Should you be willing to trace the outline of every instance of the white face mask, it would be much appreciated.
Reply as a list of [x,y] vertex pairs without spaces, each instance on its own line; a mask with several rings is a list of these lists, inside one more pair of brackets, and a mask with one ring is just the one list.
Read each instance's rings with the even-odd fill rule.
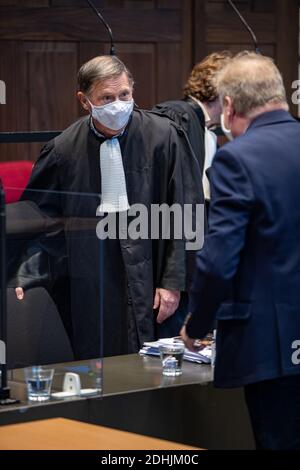
[[220,117],[220,121],[222,130],[225,135],[229,141],[235,140],[230,129],[227,129],[225,126],[225,117],[223,112]]
[[125,127],[129,120],[131,114],[133,110],[134,102],[133,98],[132,100],[125,101],[117,100],[107,104],[99,106],[95,106],[88,100],[92,108],[92,117],[101,124],[107,128],[116,131],[120,130]]

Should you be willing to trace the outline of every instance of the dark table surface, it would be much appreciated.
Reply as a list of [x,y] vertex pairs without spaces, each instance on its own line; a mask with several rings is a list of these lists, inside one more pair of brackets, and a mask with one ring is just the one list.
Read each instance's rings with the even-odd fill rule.
[[[166,377],[162,375],[161,363],[159,357],[141,356],[137,354],[132,355],[118,356],[103,359],[103,388],[102,395],[103,397],[127,393],[131,393],[171,387],[175,387],[199,384],[205,385],[213,381],[213,377],[212,370],[210,365],[190,363],[192,362],[183,361],[183,372],[181,376],[173,377]],[[82,387],[90,387],[92,385],[86,372],[90,365],[90,361],[80,361],[76,362],[44,366],[48,368],[54,367],[55,371],[52,390],[54,391],[62,389],[63,378],[65,373],[69,371],[79,373],[81,379]],[[20,404],[4,407],[0,407],[0,413],[12,409],[21,408],[25,406],[41,406],[28,402],[26,396],[26,388],[23,369],[16,369],[8,373],[9,384],[12,397],[20,400]],[[75,397],[67,400],[80,400],[80,397]],[[57,403],[58,400],[51,399],[49,403]]]
[[[253,439],[248,416],[244,401],[242,389],[226,390],[215,389],[212,381],[213,377],[212,370],[209,365],[191,363],[184,361],[182,375],[177,377],[163,377],[160,360],[156,357],[144,357],[134,354],[103,359],[103,392],[101,398],[97,397],[90,398],[75,397],[62,400],[52,399],[42,404],[32,404],[27,401],[23,369],[17,369],[9,372],[9,382],[12,397],[19,399],[20,404],[0,407],[0,425],[17,423],[54,417],[62,417],[100,425],[183,443],[209,449],[253,449]],[[55,369],[52,391],[61,391],[65,372],[76,372],[80,374],[82,388],[92,387],[91,377],[88,371],[89,361],[53,365]]]

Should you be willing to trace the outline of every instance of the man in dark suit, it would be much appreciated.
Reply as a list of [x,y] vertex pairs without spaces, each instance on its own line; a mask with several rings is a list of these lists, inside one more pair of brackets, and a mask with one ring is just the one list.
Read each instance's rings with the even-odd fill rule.
[[281,75],[271,59],[251,53],[244,53],[236,57],[218,76],[218,89],[224,112],[223,127],[230,131],[235,140],[219,150],[211,167],[211,205],[209,232],[205,239],[204,248],[197,254],[197,268],[191,293],[190,311],[192,316],[181,332],[189,349],[196,349],[193,338],[204,337],[217,319],[215,382],[216,387],[230,388],[243,386],[257,445],[259,449],[300,449],[300,364],[298,352],[300,335],[300,191],[300,125],[289,113]]

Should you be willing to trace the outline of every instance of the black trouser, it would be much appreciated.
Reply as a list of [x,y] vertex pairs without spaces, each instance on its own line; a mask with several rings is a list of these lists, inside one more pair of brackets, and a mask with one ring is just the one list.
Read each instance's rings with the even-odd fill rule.
[[257,449],[272,450],[300,450],[300,375],[294,375],[263,382],[252,384],[245,386],[245,396],[252,424]]

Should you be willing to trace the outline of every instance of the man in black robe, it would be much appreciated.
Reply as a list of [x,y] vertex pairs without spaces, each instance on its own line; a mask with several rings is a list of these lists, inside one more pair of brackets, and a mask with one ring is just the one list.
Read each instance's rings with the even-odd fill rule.
[[[132,99],[133,79],[125,65],[116,57],[100,56],[83,65],[79,72],[79,88],[78,97],[83,107],[91,114],[80,119],[44,147],[35,166],[29,183],[21,199],[35,202],[41,211],[52,217],[63,219],[65,240],[68,278],[70,282],[70,304],[73,348],[77,359],[96,357],[102,353],[106,356],[136,352],[145,341],[155,339],[155,322],[160,323],[173,314],[178,305],[181,291],[186,290],[185,253],[185,241],[173,239],[166,240],[136,239],[125,237],[108,238],[101,241],[96,234],[98,224],[118,196],[123,198],[120,208],[112,207],[111,213],[115,213],[118,227],[119,215],[135,204],[143,204],[150,213],[152,204],[192,204],[203,203],[203,195],[199,183],[200,174],[197,163],[183,132],[172,122],[157,115],[134,108]],[[30,282],[20,282],[16,290],[18,298],[22,299],[24,295],[23,288],[30,288]],[[55,247],[63,238],[51,235],[48,240],[52,256]],[[34,278],[35,266],[30,266],[30,257],[27,261],[27,269]]]
[[[198,162],[201,174],[199,181],[199,185],[203,184],[203,188],[206,204],[206,215],[208,215],[210,194],[209,182],[207,174],[217,149],[217,137],[210,129],[220,124],[222,110],[216,87],[216,76],[229,61],[233,55],[228,51],[213,52],[195,65],[190,75],[184,88],[184,98],[165,102],[156,105],[152,110],[166,116],[174,121],[185,131],[191,147]],[[188,297],[187,293],[182,293],[178,311],[159,326],[159,334],[164,337],[177,336],[181,329],[188,312]],[[192,253],[192,256],[188,256],[187,268],[189,272],[187,277],[191,278],[194,270],[194,257]]]

